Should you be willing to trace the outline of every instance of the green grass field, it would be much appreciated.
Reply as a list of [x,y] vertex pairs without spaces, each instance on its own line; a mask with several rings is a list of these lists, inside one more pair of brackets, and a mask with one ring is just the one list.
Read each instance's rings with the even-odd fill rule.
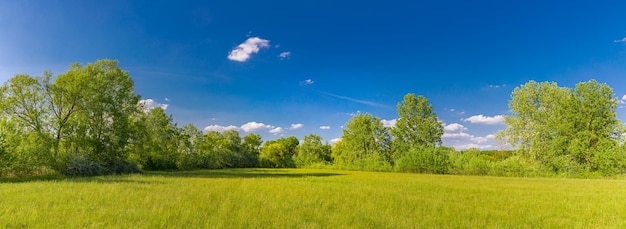
[[79,178],[47,177],[21,179],[13,178],[0,178],[0,228],[386,228],[626,228],[626,180],[602,180],[455,176],[296,169],[233,169],[222,170],[183,172],[154,172],[138,175]]

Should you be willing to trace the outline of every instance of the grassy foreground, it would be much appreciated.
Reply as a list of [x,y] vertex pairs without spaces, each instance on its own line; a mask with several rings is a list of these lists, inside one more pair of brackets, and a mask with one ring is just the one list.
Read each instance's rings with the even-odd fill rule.
[[181,172],[157,172],[138,175],[80,178],[60,178],[0,179],[0,228],[217,228],[424,228],[626,228],[626,180],[601,180],[454,176],[295,169],[233,169],[224,170]]

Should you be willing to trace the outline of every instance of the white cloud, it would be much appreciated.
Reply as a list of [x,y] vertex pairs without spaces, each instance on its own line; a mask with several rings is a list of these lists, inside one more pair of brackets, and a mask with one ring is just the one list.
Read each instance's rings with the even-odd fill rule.
[[221,132],[229,130],[238,130],[238,127],[231,125],[227,126],[213,125],[209,125],[204,128],[205,131],[214,131]]
[[329,126],[320,126],[321,131],[322,130],[327,130],[332,128]]
[[240,44],[229,53],[228,58],[229,59],[234,61],[243,62],[247,61],[251,56],[251,55],[259,52],[260,48],[269,48],[269,40],[262,39],[258,37],[251,37],[253,38],[248,38],[245,42]]
[[156,107],[160,107],[164,110],[166,110],[167,109],[169,105],[167,104],[159,103],[152,99],[147,99],[143,100],[140,100],[139,103],[144,111],[147,112]]
[[492,117],[481,115],[475,115],[463,120],[464,122],[468,122],[478,124],[495,125],[500,124],[504,124],[504,116],[500,115],[497,115]]
[[275,135],[278,134],[285,132],[283,131],[285,130],[281,127],[275,127],[277,128],[270,129],[268,132]]
[[397,121],[397,119],[388,120],[384,119],[382,119],[381,122],[382,122],[384,127],[394,127]]
[[453,124],[446,125],[444,128],[444,132],[462,132],[467,130],[467,128],[460,124],[456,123],[451,123]]
[[613,42],[618,43],[626,42],[626,37],[625,37],[620,40],[616,40]]
[[502,85],[489,85],[489,88],[498,88],[505,87],[508,85],[504,84],[500,84]]
[[493,145],[487,144],[488,145],[484,145],[478,144],[471,143],[467,144],[455,145],[455,149],[460,150],[465,150],[469,149],[474,148],[481,150],[486,150],[493,149],[497,148]]
[[474,136],[467,133],[462,132],[458,133],[448,133],[444,132],[444,133],[442,136],[442,138],[453,139],[470,139],[474,138]]
[[291,55],[291,52],[289,51],[285,51],[287,52],[281,52],[279,55],[279,56],[281,60],[285,59]]
[[241,129],[246,132],[250,132],[265,129],[271,129],[275,128],[275,127],[271,125],[267,125],[263,123],[251,122],[249,122],[240,126]]
[[332,145],[333,144],[336,143],[342,140],[341,138],[334,138],[329,141]]
[[471,148],[475,148],[483,150],[486,149],[495,149],[496,147],[493,140],[494,140],[495,136],[491,134],[484,136],[476,136],[465,132],[468,130],[465,126],[457,123],[453,123],[448,125],[444,126],[444,133],[442,136],[442,140],[444,141],[444,145],[451,146],[458,150],[463,150]]
[[314,81],[311,79],[306,79],[308,80],[304,80],[302,83],[306,85],[311,85],[316,81]]
[[294,130],[302,128],[304,125],[300,123],[296,124],[291,124],[291,127],[288,129],[293,130]]

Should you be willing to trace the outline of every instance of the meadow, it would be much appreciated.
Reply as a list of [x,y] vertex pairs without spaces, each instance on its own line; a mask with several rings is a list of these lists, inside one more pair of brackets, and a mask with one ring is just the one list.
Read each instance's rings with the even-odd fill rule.
[[518,178],[390,173],[302,169],[227,169],[178,172],[148,172],[144,174],[74,178],[59,176],[20,178],[0,178],[0,228],[626,228],[626,179],[612,179]]

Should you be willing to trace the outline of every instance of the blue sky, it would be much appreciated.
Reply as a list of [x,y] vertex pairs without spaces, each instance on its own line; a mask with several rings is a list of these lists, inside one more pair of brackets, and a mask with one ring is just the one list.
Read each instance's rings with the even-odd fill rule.
[[[70,63],[78,62],[83,64],[106,58],[119,60],[121,67],[129,72],[135,81],[137,93],[151,105],[164,107],[180,126],[192,122],[200,129],[215,130],[234,128],[245,134],[249,132],[261,134],[265,140],[294,135],[299,138],[310,133],[320,134],[327,141],[340,138],[342,126],[357,112],[370,113],[390,123],[397,117],[395,106],[407,92],[427,97],[446,126],[443,145],[466,148],[496,149],[500,147],[490,136],[503,127],[500,116],[508,114],[507,103],[514,88],[530,80],[555,82],[569,87],[592,78],[610,85],[620,100],[626,93],[626,1],[439,1],[103,1],[68,1],[0,1],[0,81],[5,81],[19,72],[39,76],[45,70],[58,74],[67,70]],[[626,107],[618,110],[619,119],[626,120]]]

